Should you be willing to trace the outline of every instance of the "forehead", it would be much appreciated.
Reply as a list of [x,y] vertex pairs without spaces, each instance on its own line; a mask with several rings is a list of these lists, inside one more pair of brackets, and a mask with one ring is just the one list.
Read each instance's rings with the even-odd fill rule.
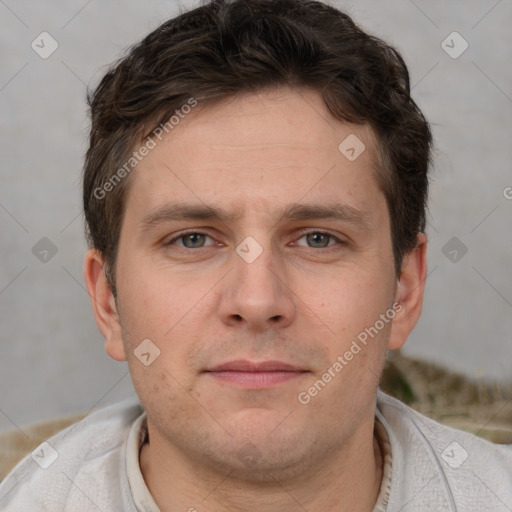
[[295,152],[299,161],[307,154],[321,163],[323,157],[336,158],[340,156],[340,144],[348,135],[358,145],[356,138],[363,139],[369,155],[375,156],[376,142],[373,132],[369,125],[354,125],[335,119],[328,110],[319,92],[315,90],[305,88],[293,89],[287,86],[275,89],[241,95],[226,99],[214,105],[200,105],[179,120],[174,116],[179,123],[169,136],[164,139],[162,146],[176,143],[188,148],[191,142],[198,151],[186,156],[193,158],[200,155],[205,147],[222,151],[224,160],[237,159],[240,152],[253,152],[253,158],[259,155],[264,157],[273,150],[277,153],[282,146]]
[[328,112],[319,93],[308,89],[293,90],[288,87],[275,90],[234,97],[214,105],[203,107],[199,106],[182,118],[169,135],[165,136],[137,166],[132,175],[126,203],[128,214],[134,207],[142,214],[170,202],[181,201],[208,204],[230,203],[239,212],[252,207],[270,209],[307,199],[318,202],[337,202],[342,196],[347,203],[359,203],[358,208],[370,209],[379,192],[376,179],[378,156],[376,140],[370,126],[349,124],[338,121]]

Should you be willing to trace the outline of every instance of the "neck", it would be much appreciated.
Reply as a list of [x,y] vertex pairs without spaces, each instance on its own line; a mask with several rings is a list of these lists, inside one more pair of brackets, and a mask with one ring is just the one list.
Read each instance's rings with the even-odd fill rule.
[[295,472],[293,478],[273,470],[268,472],[268,478],[263,481],[248,481],[237,478],[236,470],[222,472],[191,459],[161,436],[148,424],[150,443],[143,445],[140,456],[141,470],[149,490],[162,512],[194,511],[225,512],[229,511],[294,512],[300,509],[327,512],[331,511],[372,512],[380,489],[383,470],[383,456],[378,442],[374,434],[373,419],[369,422],[359,427],[353,437],[344,444],[343,448],[333,453],[319,465]]

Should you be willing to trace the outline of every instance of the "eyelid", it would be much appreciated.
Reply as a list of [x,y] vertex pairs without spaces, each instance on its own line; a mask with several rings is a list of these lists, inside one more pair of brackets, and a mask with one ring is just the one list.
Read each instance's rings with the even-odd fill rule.
[[[198,229],[190,229],[178,233],[173,235],[172,238],[167,241],[164,241],[163,245],[166,246],[170,245],[179,240],[187,235],[192,234],[196,234],[203,235],[212,239],[213,241],[214,237],[205,232]],[[190,249],[186,247],[179,247],[186,250],[198,250],[196,249]],[[203,247],[202,247],[198,249],[205,248]]]
[[[344,245],[348,243],[348,241],[333,233],[327,230],[316,228],[305,228],[299,232],[298,240],[309,234],[319,234],[326,235],[337,241],[339,245]],[[332,245],[322,248],[320,248],[325,250],[334,249],[337,245]]]

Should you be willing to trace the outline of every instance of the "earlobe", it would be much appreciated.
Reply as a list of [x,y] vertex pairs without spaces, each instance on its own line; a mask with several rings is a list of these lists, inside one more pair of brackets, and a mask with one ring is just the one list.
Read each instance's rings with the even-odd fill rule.
[[420,316],[422,309],[427,269],[426,254],[427,242],[427,238],[424,233],[420,233],[417,238],[417,243],[415,248],[410,252],[404,256],[395,298],[396,308],[397,312],[393,321],[388,348],[394,350],[401,348],[405,343],[410,333],[416,324]]
[[114,296],[105,274],[105,264],[102,255],[96,249],[90,249],[86,254],[84,264],[84,276],[96,322],[105,339],[105,347],[109,356],[118,361],[126,361],[126,355],[122,341],[120,321]]

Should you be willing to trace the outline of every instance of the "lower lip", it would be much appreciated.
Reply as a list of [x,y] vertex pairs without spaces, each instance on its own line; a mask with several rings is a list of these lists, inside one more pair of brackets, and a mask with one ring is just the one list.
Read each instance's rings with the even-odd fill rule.
[[216,371],[212,372],[208,372],[209,375],[224,382],[238,386],[245,389],[262,389],[274,387],[275,385],[290,381],[306,374],[308,372],[298,371],[265,371],[257,372],[235,371]]

